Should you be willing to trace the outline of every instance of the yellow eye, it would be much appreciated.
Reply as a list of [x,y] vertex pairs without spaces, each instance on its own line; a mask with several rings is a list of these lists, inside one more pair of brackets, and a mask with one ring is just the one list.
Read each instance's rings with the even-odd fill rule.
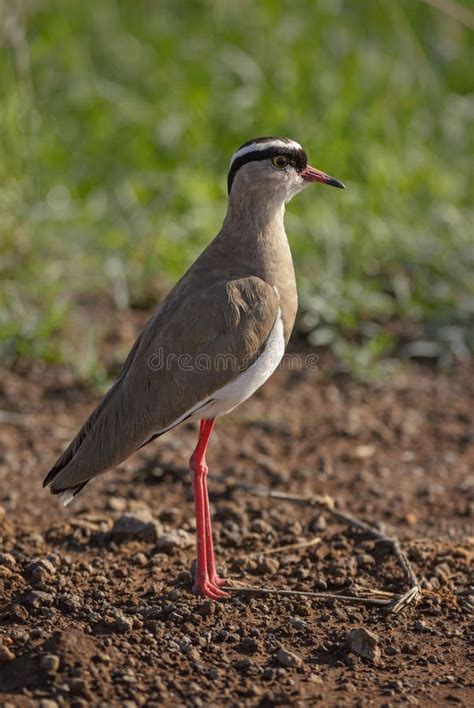
[[273,166],[278,169],[284,169],[288,164],[288,160],[285,156],[281,155],[280,155],[273,157],[272,160],[271,159]]

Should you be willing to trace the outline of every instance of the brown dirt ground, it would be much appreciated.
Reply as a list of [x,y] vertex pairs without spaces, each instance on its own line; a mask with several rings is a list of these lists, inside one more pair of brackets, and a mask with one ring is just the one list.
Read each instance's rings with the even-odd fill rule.
[[[447,376],[412,363],[392,379],[366,385],[337,375],[331,363],[322,361],[317,371],[279,371],[257,395],[217,425],[207,459],[216,478],[210,484],[218,558],[226,575],[253,585],[310,590],[349,590],[354,583],[389,590],[403,590],[402,575],[384,547],[336,524],[313,509],[255,497],[232,488],[233,482],[244,481],[301,494],[327,493],[336,497],[339,507],[372,522],[382,522],[399,536],[425,588],[421,602],[397,617],[388,617],[379,609],[282,597],[236,595],[217,604],[195,596],[191,590],[193,507],[187,461],[196,438],[195,425],[185,425],[141,451],[120,468],[92,482],[67,510],[41,488],[41,479],[99,397],[79,387],[68,370],[38,365],[0,372],[0,706],[110,705],[309,706],[474,705],[474,694],[469,679],[468,649],[474,588],[469,586],[473,539],[470,428],[470,371],[463,367]],[[122,542],[111,531],[112,523],[126,512],[138,513],[145,508],[160,523]],[[363,626],[378,636],[378,654],[372,661],[348,651],[344,641],[349,630]],[[320,544],[265,556],[266,550],[319,536]],[[186,532],[167,545],[154,541],[159,530],[173,540],[173,528]],[[296,655],[293,667],[281,663],[281,649]]]

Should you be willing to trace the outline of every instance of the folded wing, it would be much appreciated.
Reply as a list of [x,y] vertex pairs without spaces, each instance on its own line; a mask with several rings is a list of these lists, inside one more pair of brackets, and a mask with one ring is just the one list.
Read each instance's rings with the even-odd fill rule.
[[176,421],[185,419],[188,412],[236,377],[256,360],[265,345],[276,319],[279,307],[279,297],[274,288],[257,276],[219,281],[174,299],[167,299],[148,323],[131,350],[118,378],[45,478],[43,486],[50,485],[53,494],[65,493],[69,500],[93,477],[120,463],[159,431],[165,431]]

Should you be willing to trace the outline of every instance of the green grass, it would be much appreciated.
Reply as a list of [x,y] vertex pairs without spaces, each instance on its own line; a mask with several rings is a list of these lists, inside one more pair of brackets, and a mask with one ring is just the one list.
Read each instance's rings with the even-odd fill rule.
[[468,280],[472,269],[472,65],[472,31],[420,0],[212,0],[133,0],[0,1],[2,44],[0,57],[0,352],[7,362],[19,356],[70,361],[80,369],[91,340],[81,334],[72,348],[64,329],[81,293],[91,299],[111,293],[118,308],[151,301],[156,290],[172,283],[220,227],[226,204],[225,179],[229,156],[242,141],[266,133],[292,136],[306,146],[313,164],[345,181],[347,192],[320,187],[309,190],[289,206],[287,224],[298,273],[303,316],[301,326],[314,344],[330,346],[344,365],[359,373],[370,371],[376,361],[399,354],[407,344],[424,353],[464,356],[473,299]]

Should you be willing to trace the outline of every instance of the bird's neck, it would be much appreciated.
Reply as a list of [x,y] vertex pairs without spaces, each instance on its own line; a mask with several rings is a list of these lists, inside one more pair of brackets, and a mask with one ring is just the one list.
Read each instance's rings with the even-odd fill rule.
[[237,193],[230,192],[227,214],[222,229],[234,231],[238,230],[242,235],[242,230],[252,239],[266,237],[272,233],[284,232],[284,224],[285,202],[280,196],[270,196],[263,198],[260,192],[250,190],[242,197]]
[[280,298],[282,314],[287,342],[295,319],[297,304],[297,296],[295,278],[291,253],[284,225],[285,202],[280,199],[263,198],[259,193],[251,193],[240,200],[230,194],[228,211],[222,229],[214,243],[220,253],[227,261],[231,259],[236,273],[243,276],[255,275],[277,288]]
[[226,248],[227,254],[231,253],[235,265],[242,263],[255,274],[272,283],[276,283],[280,271],[293,270],[291,254],[284,226],[285,203],[279,196],[277,198],[267,194],[263,199],[261,192],[249,190],[242,199],[231,192],[227,213],[221,231],[216,240],[220,242],[219,246]]
[[245,265],[250,265],[254,273],[272,282],[275,268],[282,266],[284,262],[292,266],[290,251],[284,225],[285,202],[281,199],[266,194],[264,199],[258,191],[249,190],[241,198],[232,192],[229,198],[228,209],[219,238],[223,240],[233,255],[234,264],[241,260]]

